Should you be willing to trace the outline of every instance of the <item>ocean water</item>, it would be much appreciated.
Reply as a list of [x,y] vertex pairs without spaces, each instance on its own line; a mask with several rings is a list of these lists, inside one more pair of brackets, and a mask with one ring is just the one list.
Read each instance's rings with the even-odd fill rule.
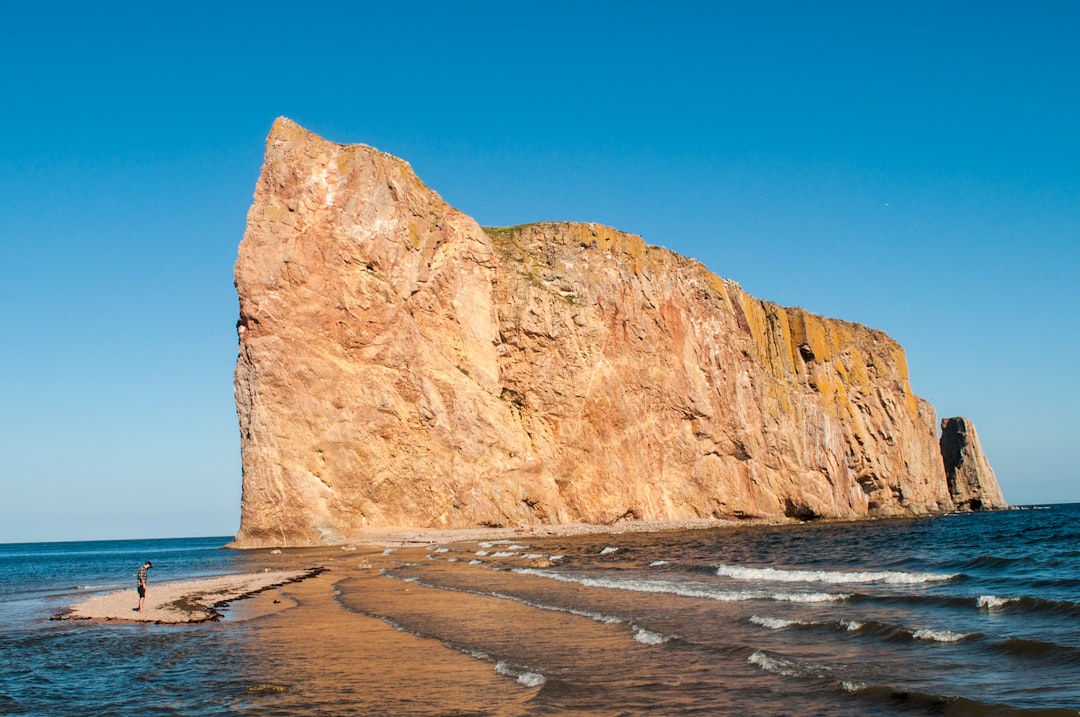
[[141,560],[153,559],[155,581],[258,569],[272,557],[265,551],[220,551],[225,539],[0,546],[0,714],[175,715],[181,714],[648,715],[1080,715],[1080,505],[1057,505],[1034,509],[913,519],[538,538],[393,549],[308,552],[301,559],[325,561],[330,571],[289,589],[295,608],[253,619],[181,627],[49,620],[51,616],[90,592],[128,587]]

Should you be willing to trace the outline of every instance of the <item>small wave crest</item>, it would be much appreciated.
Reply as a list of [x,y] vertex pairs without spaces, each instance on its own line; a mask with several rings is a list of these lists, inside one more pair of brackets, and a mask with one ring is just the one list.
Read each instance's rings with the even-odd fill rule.
[[914,629],[892,624],[870,621],[871,622],[844,619],[832,622],[817,622],[756,615],[749,618],[750,623],[774,630],[795,629],[814,629],[837,630],[875,636],[893,641],[921,640],[931,642],[952,643],[975,637],[973,633],[965,633],[927,628]]
[[1004,640],[994,643],[993,649],[1001,653],[1014,657],[1040,659],[1051,659],[1058,665],[1080,665],[1080,648],[1048,641],[1013,637],[1009,637]]
[[536,687],[544,685],[548,679],[544,675],[525,669],[518,668],[503,660],[499,660],[495,666],[495,671],[499,674],[509,677],[514,677],[519,684],[528,687]]
[[889,623],[874,621],[842,621],[838,623],[848,631],[879,638],[887,641],[898,642],[919,641],[941,643],[953,643],[967,640],[979,636],[975,633],[966,633],[943,629],[927,628],[915,628]]
[[1042,709],[1036,708],[1030,711],[963,697],[947,696],[914,690],[907,690],[884,684],[870,684],[855,680],[843,680],[838,685],[846,692],[869,701],[885,705],[892,711],[898,703],[903,703],[910,712],[922,714],[926,710],[931,714],[980,715],[998,714],[1017,715],[1030,714],[1045,717],[1064,715],[1075,717],[1077,711],[1073,709],[1046,708]]
[[670,637],[664,635],[647,629],[638,627],[633,640],[645,645],[657,645],[662,644],[668,641]]
[[945,643],[958,642],[969,638],[973,635],[966,633],[959,633],[947,630],[937,630],[925,628],[914,631],[912,634],[913,639]]
[[851,584],[882,583],[895,585],[914,584],[949,581],[959,577],[957,573],[946,574],[938,573],[896,571],[841,571],[765,568],[720,564],[716,569],[716,575],[740,580],[778,582],[812,582],[832,584]]
[[758,649],[747,658],[748,663],[753,664],[770,673],[788,677],[799,677],[806,676],[806,672],[796,661],[771,653]]
[[990,595],[980,596],[977,600],[977,605],[979,608],[991,610],[1002,608],[1010,604],[1018,602],[1018,598],[1006,598]]
[[966,569],[975,568],[993,568],[997,569],[1011,566],[1015,564],[1021,564],[1025,562],[1026,558],[1019,558],[1005,557],[993,555],[978,555],[967,560],[960,566]]
[[755,615],[748,618],[751,623],[774,630],[778,630],[798,626],[806,626],[810,624],[805,621]]
[[981,609],[992,611],[998,610],[1007,611],[1019,611],[1074,616],[1080,616],[1080,603],[1067,600],[1057,600],[1025,596],[1015,597],[1002,597],[991,595],[984,595],[977,598],[977,606]]

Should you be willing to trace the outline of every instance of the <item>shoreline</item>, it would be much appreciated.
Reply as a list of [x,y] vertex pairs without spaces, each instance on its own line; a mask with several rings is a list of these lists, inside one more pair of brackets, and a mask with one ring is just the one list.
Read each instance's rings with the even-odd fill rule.
[[445,543],[508,540],[524,538],[553,538],[586,535],[600,535],[698,530],[743,526],[765,526],[800,522],[795,520],[758,518],[734,519],[709,518],[704,519],[641,521],[630,521],[608,524],[573,523],[547,524],[512,527],[434,528],[396,526],[360,528],[346,538],[334,543],[283,545],[234,539],[224,547],[243,551],[272,549],[293,550],[298,549],[337,548],[348,549],[358,546],[387,547],[406,547]]

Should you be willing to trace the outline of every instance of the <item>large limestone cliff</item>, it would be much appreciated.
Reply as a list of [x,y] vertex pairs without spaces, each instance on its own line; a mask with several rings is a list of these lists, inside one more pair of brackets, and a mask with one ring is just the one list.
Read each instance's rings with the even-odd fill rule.
[[[273,127],[236,267],[240,345],[235,381],[243,464],[242,518],[236,545],[296,545],[347,540],[358,529],[376,526],[460,527],[744,516],[809,518],[917,514],[955,509],[938,442],[934,409],[911,391],[903,349],[882,332],[755,299],[698,263],[603,225],[554,223],[485,230],[421,183],[406,162],[367,147],[334,145],[281,118]],[[965,479],[965,508],[985,486],[991,473]]]

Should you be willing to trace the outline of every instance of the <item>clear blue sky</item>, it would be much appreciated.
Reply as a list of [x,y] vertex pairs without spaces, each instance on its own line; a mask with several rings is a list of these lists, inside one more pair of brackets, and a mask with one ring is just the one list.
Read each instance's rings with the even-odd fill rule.
[[8,3],[0,20],[0,490],[0,541],[228,535],[238,528],[241,474],[232,388],[237,310],[232,269],[271,122],[282,114],[337,142],[363,142],[405,158],[448,201],[488,226],[560,219],[602,222],[699,260],[757,296],[883,329],[906,346],[914,390],[934,403],[940,415],[972,418],[1010,502],[1080,502],[1077,462],[1080,334],[1080,4],[1073,2],[905,2],[249,3]]

